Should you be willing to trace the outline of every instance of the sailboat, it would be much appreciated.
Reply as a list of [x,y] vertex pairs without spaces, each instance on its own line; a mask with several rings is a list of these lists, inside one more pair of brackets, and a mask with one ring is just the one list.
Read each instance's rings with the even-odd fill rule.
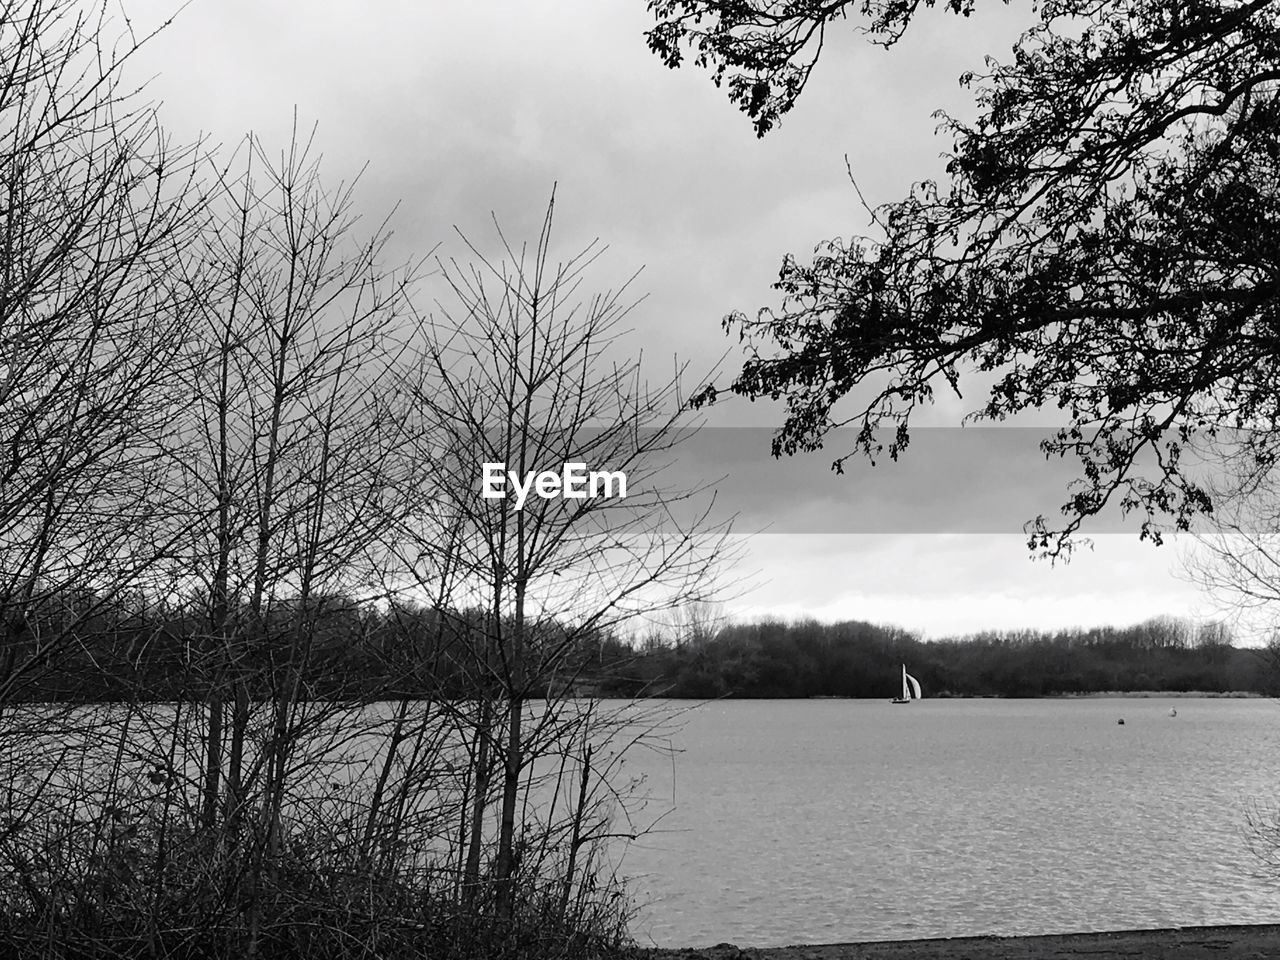
[[905,664],[902,664],[902,686],[901,695],[892,700],[893,703],[908,703],[913,700],[920,699],[922,695],[919,682],[906,671]]

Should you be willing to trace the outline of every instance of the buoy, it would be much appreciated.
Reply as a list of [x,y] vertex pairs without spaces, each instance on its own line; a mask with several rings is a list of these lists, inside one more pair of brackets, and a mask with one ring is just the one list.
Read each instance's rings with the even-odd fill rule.
[[1121,718],[1117,720],[1117,724],[1120,725],[1124,725],[1126,721],[1122,718]]

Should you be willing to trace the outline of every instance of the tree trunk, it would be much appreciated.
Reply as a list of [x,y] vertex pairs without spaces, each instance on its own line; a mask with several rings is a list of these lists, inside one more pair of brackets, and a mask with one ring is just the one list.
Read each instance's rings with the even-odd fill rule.
[[398,706],[393,728],[390,736],[386,755],[382,764],[370,804],[360,848],[360,861],[365,862],[370,857],[377,828],[378,818],[387,786],[399,747],[403,740],[409,702],[407,698],[402,698]]
[[525,582],[521,579],[515,583],[515,613],[512,636],[512,650],[508,683],[507,737],[496,871],[497,889],[497,913],[501,919],[510,919],[513,913],[516,864],[514,841],[516,811],[520,790],[520,777],[523,765],[522,746],[522,727],[524,692],[522,686],[523,660]]
[[202,819],[205,827],[212,830],[218,823],[218,806],[222,757],[222,738],[223,702],[221,696],[211,690],[207,707],[208,715],[208,728],[206,734],[206,740]]
[[589,743],[585,745],[576,807],[573,812],[572,830],[564,878],[560,908],[560,920],[563,924],[567,914],[577,865],[577,853],[583,843],[582,830],[589,790],[589,782],[591,767],[592,748]]
[[491,721],[489,700],[482,691],[478,706],[479,712],[476,735],[477,745],[473,769],[475,778],[469,841],[463,879],[463,902],[469,906],[473,905],[479,882],[480,861],[483,838],[483,824],[489,786],[489,745]]

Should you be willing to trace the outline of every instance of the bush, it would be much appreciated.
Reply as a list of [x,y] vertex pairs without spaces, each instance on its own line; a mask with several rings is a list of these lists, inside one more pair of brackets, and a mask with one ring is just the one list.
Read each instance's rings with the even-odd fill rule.
[[167,817],[163,805],[136,802],[110,806],[93,817],[76,817],[60,806],[7,829],[4,842],[5,869],[0,874],[0,956],[49,960],[101,958],[177,958],[195,960],[246,956],[252,941],[260,958],[306,957],[313,960],[506,957],[613,958],[627,950],[628,901],[617,880],[589,873],[565,891],[564,877],[550,869],[518,874],[511,921],[497,923],[491,873],[465,907],[460,903],[453,870],[434,863],[410,868],[402,858],[358,857],[356,842],[339,843],[332,825],[293,826],[274,860],[267,860],[258,837],[200,830],[191,820]]

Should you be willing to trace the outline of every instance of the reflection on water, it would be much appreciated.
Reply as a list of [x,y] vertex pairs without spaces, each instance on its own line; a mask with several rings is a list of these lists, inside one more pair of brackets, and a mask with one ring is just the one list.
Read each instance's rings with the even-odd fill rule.
[[643,906],[633,930],[642,943],[701,945],[727,940],[746,946],[985,934],[1004,935],[1178,925],[1280,921],[1280,888],[1257,875],[1258,861],[1248,849],[1244,817],[1248,802],[1280,797],[1280,706],[1270,700],[1154,699],[1021,700],[926,700],[903,706],[864,701],[732,701],[699,706],[687,713],[674,773],[670,761],[638,754],[631,761],[646,771],[651,813],[675,805],[655,831],[628,849],[621,864]]

